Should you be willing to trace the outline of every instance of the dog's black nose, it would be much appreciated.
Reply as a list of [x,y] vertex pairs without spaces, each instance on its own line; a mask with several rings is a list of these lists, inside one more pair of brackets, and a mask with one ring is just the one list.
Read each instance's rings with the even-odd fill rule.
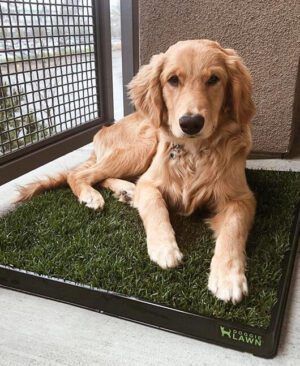
[[184,133],[191,135],[197,134],[203,127],[204,123],[204,118],[202,115],[198,114],[194,115],[189,115],[187,114],[180,117],[179,122],[181,128]]

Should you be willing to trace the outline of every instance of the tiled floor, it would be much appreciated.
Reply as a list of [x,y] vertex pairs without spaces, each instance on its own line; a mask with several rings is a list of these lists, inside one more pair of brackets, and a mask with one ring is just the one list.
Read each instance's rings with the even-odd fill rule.
[[[251,355],[226,349],[129,322],[110,317],[72,306],[0,288],[0,365],[23,365],[106,365],[110,366],[117,365],[143,366],[152,365],[176,365],[180,366],[191,365],[253,365],[257,366],[262,365],[295,365],[300,363],[300,273],[297,261],[289,298],[288,306],[285,318],[278,356],[272,360],[259,359]],[[15,186],[29,182],[45,174],[50,174],[73,166],[86,159],[92,147],[86,146],[28,174],[0,187],[0,214],[14,207],[11,202],[16,193]],[[300,158],[291,160],[256,160],[248,161],[247,166],[255,169],[259,168],[300,171]]]

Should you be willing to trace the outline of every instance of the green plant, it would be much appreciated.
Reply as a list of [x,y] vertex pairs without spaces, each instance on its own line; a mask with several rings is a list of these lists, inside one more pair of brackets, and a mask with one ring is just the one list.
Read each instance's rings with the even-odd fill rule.
[[170,213],[179,246],[185,256],[183,265],[171,270],[163,270],[151,262],[147,253],[144,227],[136,210],[117,201],[110,192],[102,190],[105,200],[105,209],[101,212],[95,212],[78,203],[71,191],[67,188],[44,193],[20,206],[14,211],[0,219],[0,263],[6,265],[111,291],[176,308],[181,310],[264,328],[269,326],[273,307],[278,300],[278,289],[284,270],[282,260],[290,249],[289,237],[296,206],[300,198],[300,173],[291,172],[253,171],[248,170],[247,180],[257,199],[257,211],[254,225],[248,240],[247,251],[247,275],[249,287],[249,294],[240,304],[235,305],[218,300],[207,290],[207,282],[210,263],[214,248],[214,239],[198,212],[189,218]]
[[22,88],[12,87],[4,83],[3,85],[0,79],[0,154],[4,154],[31,143],[35,142],[41,138],[44,138],[49,134],[44,130],[42,122],[37,122],[35,113],[30,109],[27,115],[22,115],[22,111],[21,107],[24,100],[24,91]]

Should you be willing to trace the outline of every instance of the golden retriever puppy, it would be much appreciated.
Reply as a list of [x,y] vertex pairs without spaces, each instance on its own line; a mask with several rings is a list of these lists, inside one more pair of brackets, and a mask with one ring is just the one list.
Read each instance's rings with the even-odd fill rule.
[[255,212],[255,199],[247,184],[245,174],[245,162],[251,147],[250,122],[255,110],[251,95],[252,91],[251,78],[241,59],[234,50],[222,48],[218,43],[207,40],[180,41],[163,53],[153,56],[149,64],[142,67],[129,85],[129,93],[137,111],[110,127],[102,128],[94,138],[94,152],[87,162],[72,171],[24,187],[20,193],[20,200],[24,200],[41,191],[68,182],[79,201],[94,209],[102,209],[104,202],[101,193],[92,187],[98,182],[104,187],[110,188],[124,202],[130,201],[138,209],[146,231],[148,252],[151,260],[163,268],[173,268],[182,262],[182,254],[176,242],[175,234],[170,222],[168,209],[172,208],[184,215],[190,215],[194,210],[206,206],[214,213],[209,223],[215,234],[216,240],[215,251],[211,264],[208,287],[216,297],[225,301],[239,302],[248,291],[245,273],[245,245]]

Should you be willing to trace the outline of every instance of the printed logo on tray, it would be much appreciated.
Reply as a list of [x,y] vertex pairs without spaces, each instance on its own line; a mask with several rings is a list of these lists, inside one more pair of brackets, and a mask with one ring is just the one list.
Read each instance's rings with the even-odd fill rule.
[[233,340],[251,345],[258,346],[256,347],[261,347],[262,343],[262,336],[240,330],[229,328],[222,326],[220,326],[220,330],[221,334],[222,337],[226,337]]

